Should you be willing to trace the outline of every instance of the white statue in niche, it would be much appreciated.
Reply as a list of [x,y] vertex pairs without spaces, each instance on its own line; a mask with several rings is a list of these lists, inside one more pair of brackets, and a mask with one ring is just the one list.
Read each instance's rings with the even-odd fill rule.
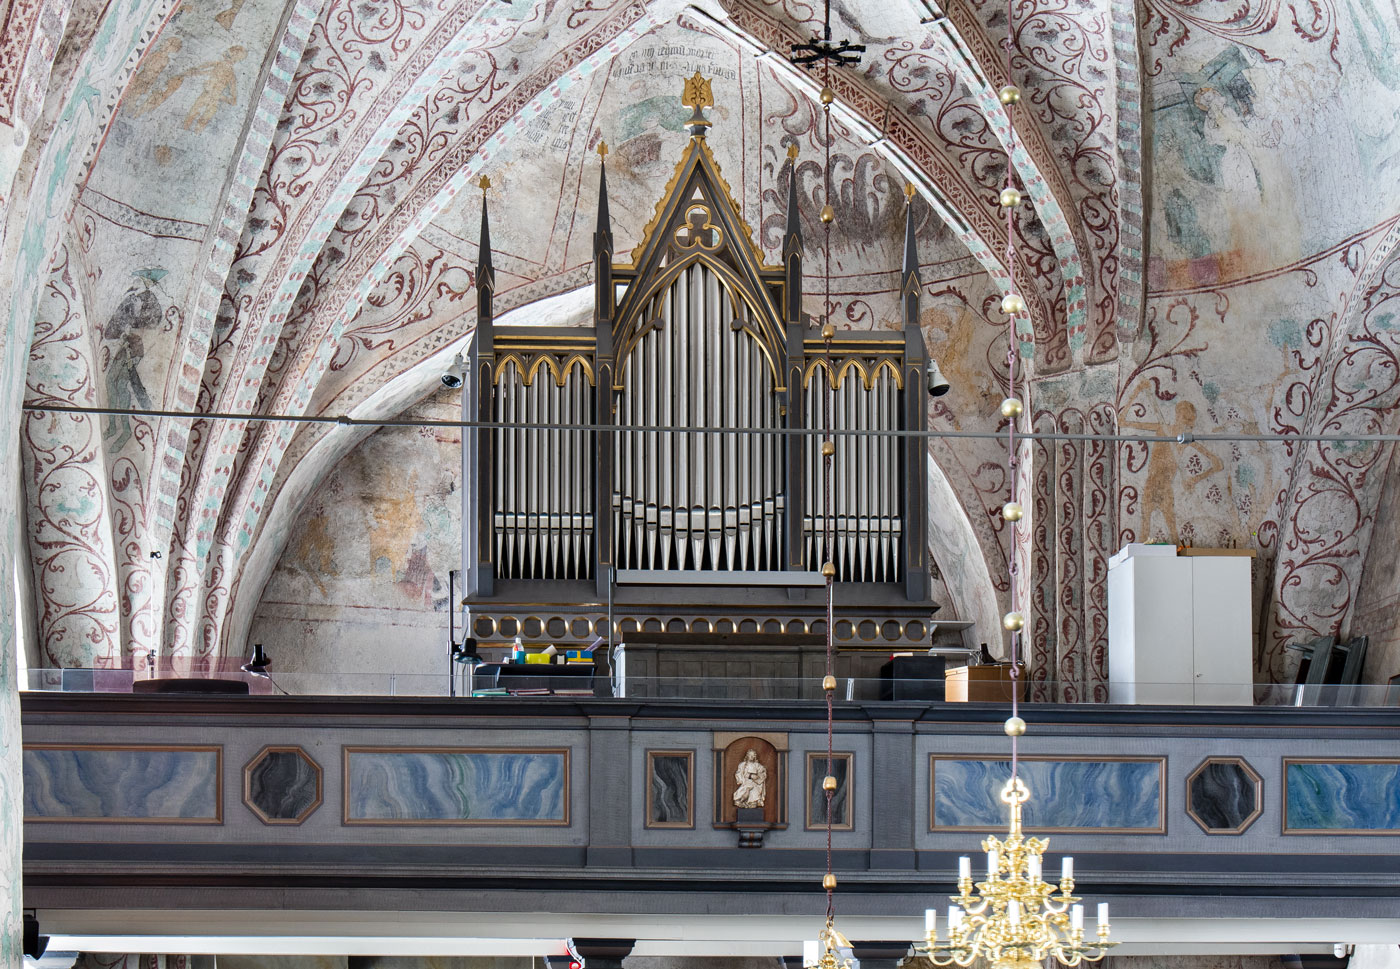
[[749,748],[735,771],[736,789],[733,796],[734,805],[739,808],[762,808],[765,804],[765,789],[767,777],[767,769],[758,760],[755,749]]

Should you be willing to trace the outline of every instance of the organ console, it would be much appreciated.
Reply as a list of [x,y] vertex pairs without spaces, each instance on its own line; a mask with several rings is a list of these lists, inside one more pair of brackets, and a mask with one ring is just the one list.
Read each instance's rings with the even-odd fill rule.
[[[826,622],[820,570],[827,560],[836,566],[838,642],[927,643],[934,604],[928,600],[926,446],[923,437],[885,433],[926,429],[927,356],[918,321],[919,279],[912,218],[906,213],[901,330],[838,331],[829,350],[818,326],[801,310],[803,243],[791,161],[781,265],[767,264],[707,145],[709,85],[698,74],[686,83],[689,141],[638,247],[617,262],[608,210],[605,147],[601,145],[592,327],[496,326],[488,213],[483,199],[477,321],[462,390],[463,419],[490,424],[463,434],[463,559],[470,634],[481,640],[586,641],[628,633],[813,633]],[[808,433],[829,426],[838,433],[830,480],[823,475],[820,436]],[[828,514],[834,531],[834,548],[823,549]]]

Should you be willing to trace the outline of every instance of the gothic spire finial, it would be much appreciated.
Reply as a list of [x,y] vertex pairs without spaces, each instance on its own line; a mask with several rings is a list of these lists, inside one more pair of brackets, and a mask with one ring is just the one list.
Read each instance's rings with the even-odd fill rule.
[[488,176],[482,175],[477,185],[482,189],[482,205],[480,223],[479,250],[478,259],[478,276],[479,280],[484,274],[491,273],[493,266],[489,222],[488,200],[486,193],[491,184]]
[[788,181],[786,223],[784,238],[785,256],[792,251],[802,252],[803,243],[797,185],[797,147],[795,143],[789,146],[788,155],[790,162],[788,166]]
[[600,157],[600,173],[597,215],[595,231],[595,256],[605,253],[605,258],[611,259],[613,241],[612,237],[606,176],[606,159],[608,148],[605,142],[600,142],[597,150]]
[[704,137],[712,123],[704,117],[703,108],[715,106],[710,81],[697,70],[694,75],[685,81],[681,101],[682,105],[692,108],[692,117],[686,121],[687,130],[694,137]]
[[912,296],[916,306],[920,283],[919,262],[917,249],[913,203],[916,193],[913,184],[906,184],[905,229],[903,263],[901,278],[902,298],[907,301]]
[[[786,272],[785,321],[791,325],[802,325],[802,277],[803,243],[797,181],[797,145],[793,142],[788,148],[789,162],[787,166],[788,184],[786,207],[786,225],[783,240],[783,262]],[[800,353],[800,336],[798,345]]]

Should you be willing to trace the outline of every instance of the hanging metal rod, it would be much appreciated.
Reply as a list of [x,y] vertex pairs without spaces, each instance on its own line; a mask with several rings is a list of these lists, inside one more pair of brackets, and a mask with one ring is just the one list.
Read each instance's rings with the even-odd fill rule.
[[[1003,439],[1005,433],[996,431],[834,429],[828,432],[820,428],[728,428],[670,425],[568,424],[386,418],[353,418],[347,415],[244,414],[225,412],[199,412],[26,403],[21,407],[26,412],[145,418],[162,418],[367,427],[435,427],[475,429],[568,430],[602,432],[698,433],[722,435],[820,436],[829,433],[839,437],[921,437],[931,439]],[[1017,434],[1020,439],[1048,441],[1088,441],[1189,444],[1198,443],[1400,443],[1400,434],[1326,435],[1290,434],[1197,433],[1187,432],[1172,436],[1161,435],[1097,434],[1047,431]]]

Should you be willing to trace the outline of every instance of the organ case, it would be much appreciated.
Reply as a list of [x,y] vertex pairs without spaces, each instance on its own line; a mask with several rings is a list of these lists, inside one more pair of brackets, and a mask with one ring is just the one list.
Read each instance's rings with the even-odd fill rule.
[[[595,304],[591,328],[551,328],[495,325],[488,213],[483,200],[476,329],[462,393],[464,419],[500,425],[463,432],[463,556],[470,632],[480,640],[590,640],[605,633],[610,608],[616,632],[811,632],[825,620],[819,570],[826,560],[837,567],[837,639],[853,639],[873,622],[883,644],[926,641],[929,615],[926,533],[927,485],[923,438],[882,433],[926,429],[927,356],[918,323],[918,273],[912,219],[906,214],[901,331],[839,331],[829,347],[801,308],[803,244],[793,164],[787,165],[787,213],[781,265],[766,264],[708,146],[699,75],[686,84],[692,112],[687,147],[631,259],[615,262],[604,157],[594,244]],[[828,426],[839,432],[830,480],[823,472],[819,436],[799,433]],[[823,548],[828,514],[834,547]]]

